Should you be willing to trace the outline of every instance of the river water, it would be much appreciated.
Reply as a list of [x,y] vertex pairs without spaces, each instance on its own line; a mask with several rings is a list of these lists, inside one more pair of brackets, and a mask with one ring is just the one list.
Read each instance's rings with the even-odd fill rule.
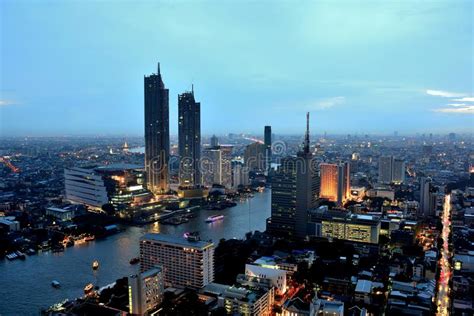
[[[270,215],[271,197],[270,189],[262,193],[255,193],[254,198],[243,201],[235,207],[219,211],[200,210],[195,217],[187,223],[177,226],[164,225],[156,223],[140,227],[129,227],[126,231],[103,240],[95,241],[85,244],[68,248],[62,253],[54,253],[48,252],[26,257],[25,261],[16,260],[11,262],[6,260],[0,260],[0,315],[38,315],[41,308],[49,306],[67,298],[73,299],[82,295],[84,286],[89,283],[102,286],[112,283],[117,279],[134,273],[138,270],[138,265],[133,266],[128,263],[131,258],[138,256],[139,239],[144,233],[153,232],[182,236],[184,232],[195,231],[200,231],[202,240],[212,239],[216,245],[221,238],[243,238],[248,231],[265,230],[266,220]],[[205,220],[209,215],[220,214],[226,215],[223,220],[206,224]],[[91,264],[96,258],[100,263],[100,268],[96,271],[92,271]],[[54,289],[51,285],[52,280],[58,280],[61,284],[61,289]]]

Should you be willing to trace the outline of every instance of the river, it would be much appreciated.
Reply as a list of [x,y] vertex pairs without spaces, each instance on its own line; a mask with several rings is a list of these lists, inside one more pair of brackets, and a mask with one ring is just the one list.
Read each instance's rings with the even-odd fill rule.
[[[84,286],[89,282],[99,286],[110,284],[119,278],[133,274],[137,271],[138,265],[133,266],[128,263],[131,258],[138,256],[139,239],[144,233],[153,232],[182,236],[185,231],[200,231],[202,239],[211,239],[217,244],[221,238],[243,238],[248,231],[265,230],[266,220],[270,215],[271,195],[270,189],[262,193],[255,193],[254,198],[243,201],[235,207],[219,211],[200,210],[198,215],[187,223],[177,226],[164,225],[157,223],[151,224],[141,227],[130,227],[120,234],[111,236],[106,239],[68,248],[62,253],[54,253],[48,252],[27,257],[25,261],[16,260],[11,262],[6,260],[0,260],[0,315],[38,315],[41,308],[46,307],[66,299],[73,299],[82,295]],[[209,215],[224,214],[224,220],[206,224],[205,220]],[[100,267],[96,272],[91,269],[91,262],[97,259],[100,263]],[[52,279],[61,282],[61,289],[56,289],[51,286]]]

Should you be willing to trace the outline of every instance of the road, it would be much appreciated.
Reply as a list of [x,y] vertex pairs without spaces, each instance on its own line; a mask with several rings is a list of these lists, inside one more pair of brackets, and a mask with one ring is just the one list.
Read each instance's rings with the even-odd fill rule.
[[448,240],[449,236],[451,232],[451,226],[450,215],[451,209],[450,196],[448,193],[445,198],[442,217],[442,221],[443,227],[441,236],[443,240],[440,263],[441,270],[438,285],[437,315],[449,315],[449,308],[450,304],[449,293],[449,284],[452,274],[450,262],[450,256]]

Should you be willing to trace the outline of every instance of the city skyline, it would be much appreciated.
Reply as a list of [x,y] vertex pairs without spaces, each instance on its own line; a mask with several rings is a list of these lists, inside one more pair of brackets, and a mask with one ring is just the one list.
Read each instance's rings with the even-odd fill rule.
[[[272,125],[275,134],[298,134],[302,112],[311,111],[318,122],[311,134],[391,134],[398,130],[401,135],[421,133],[471,133],[473,120],[472,3],[467,1],[441,1],[410,4],[393,2],[381,4],[370,2],[355,5],[349,2],[305,2],[297,8],[288,3],[279,3],[271,7],[257,3],[235,6],[228,4],[210,5],[206,2],[195,4],[141,3],[132,9],[130,2],[116,5],[111,15],[108,5],[90,2],[85,5],[55,2],[53,6],[39,6],[31,2],[2,2],[2,58],[0,112],[1,127],[0,136],[124,135],[131,136],[143,135],[143,97],[141,79],[159,61],[170,91],[170,135],[178,135],[178,94],[195,84],[198,92],[196,97],[202,104],[202,134],[261,133],[261,125]],[[168,16],[187,16],[178,28]],[[261,16],[261,22],[252,22],[244,14],[250,11],[255,16]],[[273,19],[281,22],[276,28],[268,25]],[[250,117],[261,117],[258,125]],[[89,22],[85,27],[82,22],[86,16]],[[149,15],[159,16],[150,22]],[[196,49],[188,50],[191,42]]]

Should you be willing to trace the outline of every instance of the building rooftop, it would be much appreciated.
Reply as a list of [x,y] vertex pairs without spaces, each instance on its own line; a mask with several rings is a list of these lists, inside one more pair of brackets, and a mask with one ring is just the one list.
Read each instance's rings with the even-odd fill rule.
[[204,249],[214,245],[212,242],[200,241],[190,241],[184,238],[166,234],[152,233],[148,233],[143,236],[140,241],[154,241],[186,247],[198,249]]

